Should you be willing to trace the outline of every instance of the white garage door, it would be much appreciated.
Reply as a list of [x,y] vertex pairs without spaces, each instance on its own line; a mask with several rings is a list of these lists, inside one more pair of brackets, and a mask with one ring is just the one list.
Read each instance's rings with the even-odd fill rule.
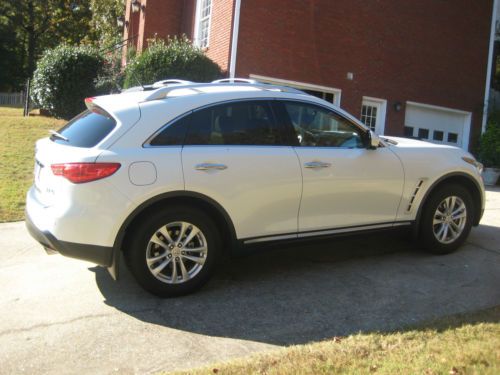
[[471,113],[456,110],[410,102],[407,102],[405,120],[405,136],[414,137],[436,143],[442,143],[456,146],[468,149],[468,142],[470,131]]

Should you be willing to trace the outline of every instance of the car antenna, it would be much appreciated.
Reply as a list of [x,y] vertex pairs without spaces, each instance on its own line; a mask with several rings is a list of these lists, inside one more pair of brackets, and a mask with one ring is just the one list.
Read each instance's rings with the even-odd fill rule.
[[131,71],[133,72],[131,72],[134,79],[138,82],[144,92],[145,89],[141,82],[137,77],[135,73],[136,72]]

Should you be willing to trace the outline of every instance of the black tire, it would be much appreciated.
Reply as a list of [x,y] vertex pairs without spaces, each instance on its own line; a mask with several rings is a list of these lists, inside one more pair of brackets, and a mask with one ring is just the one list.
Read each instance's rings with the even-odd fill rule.
[[[453,252],[463,244],[469,235],[472,225],[475,208],[473,204],[473,200],[468,190],[460,185],[449,184],[441,187],[431,193],[424,205],[419,227],[419,243],[426,251],[435,254],[447,254]],[[465,205],[466,210],[465,225],[460,235],[450,243],[443,243],[439,241],[434,233],[434,227],[433,222],[436,211],[441,202],[451,196],[459,197]]]
[[[174,206],[147,216],[134,230],[132,238],[125,250],[125,263],[139,284],[147,291],[159,297],[174,297],[189,294],[201,288],[209,279],[213,273],[221,252],[221,244],[220,235],[212,219],[203,211],[190,207]],[[148,267],[146,260],[147,249],[151,238],[159,228],[174,222],[185,222],[193,224],[202,232],[206,240],[207,251],[205,261],[201,269],[195,276],[184,282],[170,284],[155,277]],[[175,260],[172,258],[170,264],[170,268]]]

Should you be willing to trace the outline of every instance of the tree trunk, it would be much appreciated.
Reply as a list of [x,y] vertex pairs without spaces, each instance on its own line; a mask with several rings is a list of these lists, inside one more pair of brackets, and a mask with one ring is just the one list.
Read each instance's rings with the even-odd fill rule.
[[35,33],[35,12],[34,7],[33,0],[29,0],[27,5],[28,15],[28,25],[27,29],[28,37],[28,59],[27,63],[28,67],[28,77],[32,77],[33,73],[35,69],[36,57],[35,55],[36,51],[36,45],[37,37]]

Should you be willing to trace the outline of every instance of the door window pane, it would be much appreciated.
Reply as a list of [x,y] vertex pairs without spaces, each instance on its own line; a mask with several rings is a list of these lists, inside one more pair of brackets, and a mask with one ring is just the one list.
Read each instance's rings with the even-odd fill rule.
[[454,133],[448,133],[448,142],[453,143],[457,143],[458,141],[458,134]]
[[250,101],[248,102],[236,102],[227,104],[219,105],[194,112],[191,118],[190,126],[186,142],[189,145],[280,145],[280,141],[279,132],[276,126],[273,115],[267,101]]
[[433,133],[433,140],[438,141],[443,141],[444,137],[444,135],[443,131],[441,131],[435,130]]
[[413,137],[413,133],[414,129],[413,127],[405,126],[404,129],[404,136],[407,137]]
[[429,129],[420,128],[419,130],[418,128],[418,138],[421,139],[428,139],[429,137]]
[[377,112],[378,108],[376,106],[364,105],[362,107],[361,120],[363,123],[373,131],[375,131],[376,125],[377,116]]
[[294,128],[300,146],[330,147],[353,148],[365,148],[362,132],[357,126],[333,112],[318,106],[294,102],[285,102],[284,105],[291,123]]

